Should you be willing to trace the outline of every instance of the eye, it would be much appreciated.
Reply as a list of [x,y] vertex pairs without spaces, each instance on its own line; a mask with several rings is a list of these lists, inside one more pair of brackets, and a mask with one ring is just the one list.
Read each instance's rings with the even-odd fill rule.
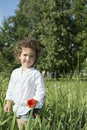
[[27,55],[28,54],[24,54],[25,58]]
[[33,56],[35,55],[30,55],[31,58],[35,57]]

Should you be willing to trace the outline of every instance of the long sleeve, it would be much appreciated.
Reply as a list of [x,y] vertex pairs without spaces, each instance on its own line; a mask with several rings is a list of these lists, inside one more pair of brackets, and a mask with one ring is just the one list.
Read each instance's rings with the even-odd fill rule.
[[12,95],[14,84],[13,76],[13,72],[12,72],[8,86],[7,93],[6,91],[6,96],[5,100],[12,100]]
[[35,81],[35,94],[34,99],[38,101],[39,102],[43,102],[43,101],[45,94],[45,89],[44,84],[43,77],[40,73],[39,75]]

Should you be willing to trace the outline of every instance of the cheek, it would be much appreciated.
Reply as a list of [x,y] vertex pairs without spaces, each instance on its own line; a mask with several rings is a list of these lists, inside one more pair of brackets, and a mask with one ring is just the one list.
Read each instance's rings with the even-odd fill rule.
[[33,60],[33,63],[35,63],[36,59],[35,57]]
[[26,60],[26,58],[22,57],[20,57],[20,61],[23,62],[27,61]]
[[26,60],[26,58],[24,58],[20,60],[23,62],[27,61]]

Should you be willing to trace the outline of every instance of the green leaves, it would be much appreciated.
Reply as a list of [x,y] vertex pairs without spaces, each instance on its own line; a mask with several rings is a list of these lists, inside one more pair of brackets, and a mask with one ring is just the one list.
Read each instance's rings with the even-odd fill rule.
[[[71,2],[68,0],[64,1],[56,0],[28,0],[22,1],[24,0],[20,1],[17,9],[14,16],[9,17],[8,19],[4,19],[3,26],[0,30],[0,47],[1,53],[4,51],[5,43],[9,43],[7,47],[11,49],[10,46],[15,45],[17,40],[24,38],[24,37],[33,36],[38,40],[42,48],[42,52],[38,66],[38,69],[52,71],[59,71],[59,73],[63,74],[63,69],[60,68],[65,68],[65,73],[70,73],[75,71],[78,65],[78,62],[75,61],[78,60],[77,52],[79,49],[79,53],[81,53],[79,62],[79,67],[81,71],[83,65],[81,64],[85,61],[86,57],[87,49],[86,50],[87,42],[87,33],[86,35],[87,30],[86,25],[87,27],[87,9],[86,0],[76,1],[75,0]],[[14,62],[10,60],[11,64],[15,64]],[[8,54],[13,55],[11,51]],[[2,57],[6,60],[5,56]],[[9,61],[7,56],[8,65]],[[60,62],[61,59],[61,64]]]

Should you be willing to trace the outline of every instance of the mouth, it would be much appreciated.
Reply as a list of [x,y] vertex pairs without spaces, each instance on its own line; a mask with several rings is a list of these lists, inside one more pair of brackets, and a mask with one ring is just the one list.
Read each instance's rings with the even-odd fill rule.
[[26,64],[30,64],[30,62],[26,62]]

